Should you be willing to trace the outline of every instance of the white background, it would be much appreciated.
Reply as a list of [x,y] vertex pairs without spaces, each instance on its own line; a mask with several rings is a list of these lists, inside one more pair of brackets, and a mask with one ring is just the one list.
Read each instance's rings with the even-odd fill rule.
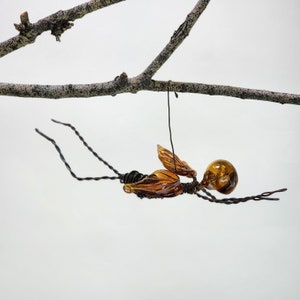
[[[167,199],[142,200],[124,193],[118,181],[78,182],[69,175],[52,145],[34,132],[35,126],[56,139],[78,176],[114,175],[88,152],[69,129],[51,122],[51,118],[73,123],[96,151],[123,173],[135,169],[148,173],[162,167],[156,155],[156,143],[168,147],[166,93],[139,92],[135,94],[79,99],[54,100],[7,97],[0,97],[0,183],[0,298],[6,300],[23,299],[104,299],[108,300],[139,299],[231,299],[290,299],[300,299],[299,180],[300,160],[299,155],[300,107],[222,97],[180,94],[178,100],[172,101],[172,126],[176,153],[198,171],[199,180],[207,165],[216,158],[229,159],[239,171],[239,184],[232,196],[247,196],[287,186],[288,192],[281,194],[278,202],[250,202],[229,206],[211,203],[190,195]],[[299,93],[300,65],[300,5],[298,0],[254,0],[250,1],[212,0],[186,40],[156,75],[155,79],[214,83],[294,93]],[[124,71],[130,76],[139,75],[161,50],[195,4],[195,0],[176,1],[166,0],[129,0],[96,12],[76,21],[74,27],[63,34],[60,44],[47,31],[35,43],[3,57],[0,62],[0,82],[54,84],[103,82],[111,80]],[[19,14],[27,10],[32,23],[59,10],[78,5],[81,1],[1,0],[0,41],[5,40],[17,34],[12,23],[19,23]]]

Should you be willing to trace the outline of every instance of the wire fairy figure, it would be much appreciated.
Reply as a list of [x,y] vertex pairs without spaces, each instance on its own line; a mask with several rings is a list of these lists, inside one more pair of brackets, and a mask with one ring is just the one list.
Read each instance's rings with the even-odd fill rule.
[[[88,144],[73,125],[52,119],[53,122],[70,128],[80,140],[87,149],[101,162],[114,172],[116,176],[84,177],[77,176],[69,165],[56,141],[37,129],[35,129],[37,133],[53,144],[66,168],[74,178],[80,181],[92,180],[96,181],[103,180],[119,180],[123,185],[123,190],[127,193],[133,193],[140,198],[168,198],[178,196],[187,193],[212,202],[226,204],[235,204],[252,200],[258,201],[261,200],[279,200],[279,198],[269,197],[274,194],[288,190],[285,188],[263,193],[257,195],[238,198],[223,198],[219,199],[207,190],[215,190],[223,194],[230,194],[235,188],[238,182],[238,175],[236,169],[229,161],[221,159],[214,161],[209,165],[204,173],[202,180],[198,181],[197,176],[197,172],[175,154],[172,138],[170,119],[170,111],[169,90],[168,92],[168,123],[172,152],[158,144],[158,157],[166,169],[157,170],[149,175],[143,174],[136,170],[124,173],[121,173],[96,153]],[[186,183],[180,181],[180,175],[192,180]]]

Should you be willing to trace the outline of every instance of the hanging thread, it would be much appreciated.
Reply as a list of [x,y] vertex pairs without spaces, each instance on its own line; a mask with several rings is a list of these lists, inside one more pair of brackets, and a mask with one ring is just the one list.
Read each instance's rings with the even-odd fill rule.
[[170,100],[170,94],[169,87],[168,85],[167,94],[167,100],[168,116],[168,123],[169,135],[170,141],[172,152],[174,164],[174,168],[176,172],[177,168],[176,170],[176,164],[175,153],[174,148],[172,135],[171,122],[171,117]]

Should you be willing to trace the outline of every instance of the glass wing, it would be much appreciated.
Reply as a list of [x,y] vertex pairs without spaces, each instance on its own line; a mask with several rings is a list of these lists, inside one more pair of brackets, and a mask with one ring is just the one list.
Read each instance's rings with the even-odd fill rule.
[[129,184],[125,184],[123,188],[125,192],[130,193],[134,193],[138,196],[142,198],[144,197],[149,198],[157,198],[174,197],[183,193],[183,188],[179,178],[177,175],[167,170],[157,170],[150,175],[143,179],[137,182]]
[[[183,161],[176,155],[175,154],[173,158],[173,153],[167,149],[162,147],[163,146],[158,145],[157,147],[158,151],[158,156],[165,168],[174,173],[178,175],[185,176],[191,178],[193,178],[197,176],[197,172],[190,167],[185,161]],[[176,165],[176,171],[175,169],[174,162]]]

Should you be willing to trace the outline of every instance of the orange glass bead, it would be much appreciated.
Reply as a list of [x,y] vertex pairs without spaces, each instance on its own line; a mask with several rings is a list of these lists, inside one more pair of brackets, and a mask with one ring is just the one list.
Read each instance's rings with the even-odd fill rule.
[[216,160],[210,164],[207,168],[203,178],[199,185],[197,189],[200,190],[203,188],[212,189],[224,194],[228,194],[232,192],[235,188],[238,182],[238,175],[236,170],[232,164],[228,161],[224,160]]

